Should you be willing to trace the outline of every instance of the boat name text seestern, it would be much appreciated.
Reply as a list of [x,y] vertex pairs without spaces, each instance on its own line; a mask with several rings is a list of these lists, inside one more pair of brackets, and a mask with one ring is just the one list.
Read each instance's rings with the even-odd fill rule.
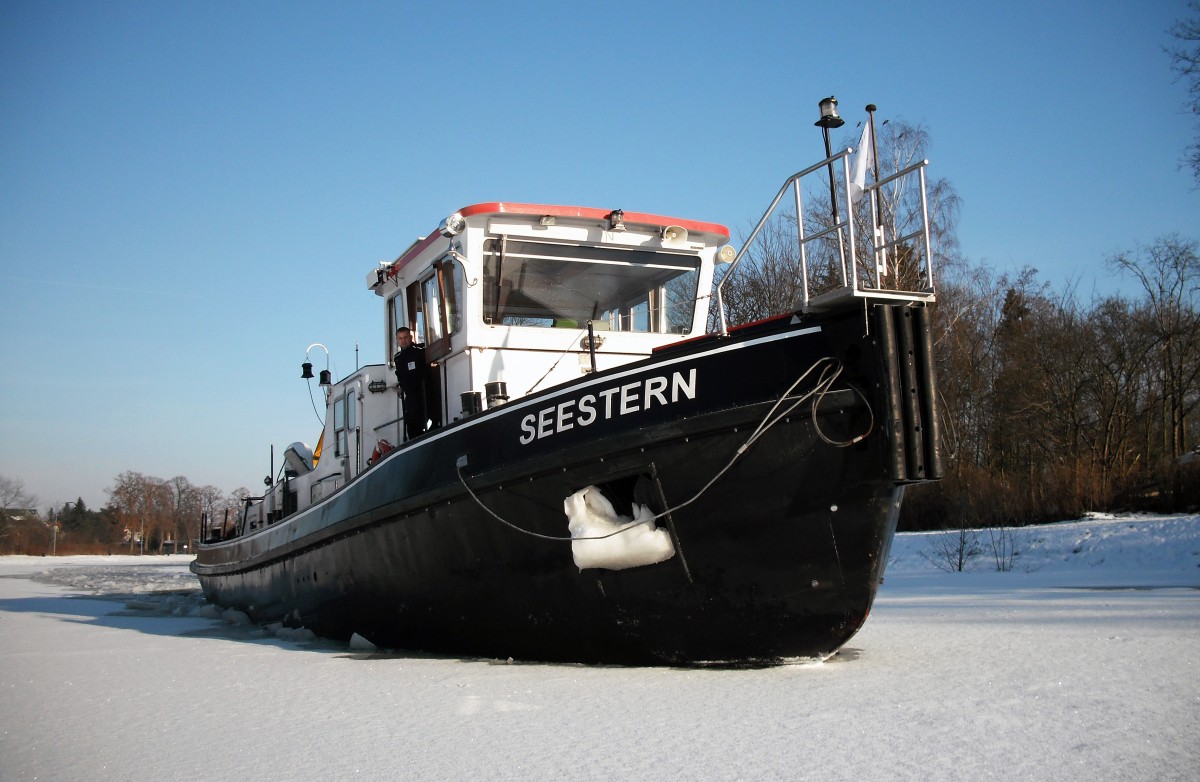
[[577,399],[570,399],[527,415],[521,421],[522,433],[518,441],[523,445],[577,427],[586,427],[599,420],[605,420],[649,409],[655,404],[662,406],[675,403],[683,399],[694,399],[696,395],[696,370],[693,366],[686,374],[675,372],[670,376],[656,375],[594,393],[585,394]]

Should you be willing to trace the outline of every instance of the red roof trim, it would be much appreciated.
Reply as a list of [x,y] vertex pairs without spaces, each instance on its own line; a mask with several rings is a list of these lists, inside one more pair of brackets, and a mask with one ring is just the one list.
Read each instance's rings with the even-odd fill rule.
[[391,263],[388,269],[387,278],[390,279],[398,274],[401,268],[439,239],[446,239],[439,232],[435,231],[419,241],[411,247],[401,256]]
[[[464,217],[492,213],[532,216],[548,215],[558,217],[566,217],[590,219],[601,221],[607,220],[613,210],[588,207],[500,202],[487,202],[469,206],[459,210]],[[719,224],[637,212],[624,211],[624,222],[635,224],[646,224],[658,226],[678,225],[690,231],[714,233],[729,238],[729,228]]]

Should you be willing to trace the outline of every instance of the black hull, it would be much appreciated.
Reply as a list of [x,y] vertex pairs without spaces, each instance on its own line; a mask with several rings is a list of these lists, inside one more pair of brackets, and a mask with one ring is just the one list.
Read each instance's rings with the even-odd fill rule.
[[[339,639],[357,632],[379,646],[501,658],[636,663],[760,662],[823,657],[835,652],[865,621],[882,577],[905,483],[936,477],[936,449],[922,440],[921,414],[932,417],[932,377],[912,389],[903,385],[906,360],[921,369],[928,360],[928,331],[903,308],[876,306],[869,335],[863,309],[807,321],[785,318],[676,346],[641,362],[558,387],[427,435],[388,457],[321,504],[231,542],[202,546],[194,568],[211,602],[247,611],[257,622],[284,620]],[[625,570],[577,569],[568,542],[532,538],[499,522],[493,514],[541,536],[567,536],[563,499],[587,485],[598,485],[623,513],[633,500],[660,512],[700,493],[699,498],[658,521],[672,536],[677,554],[665,562]],[[810,367],[818,367],[790,396],[808,391],[834,359],[844,370],[829,392],[781,417],[738,458],[734,457],[784,392]],[[879,339],[879,329],[903,333],[904,339]],[[676,372],[686,384],[671,393]],[[476,496],[465,491],[456,464]],[[906,396],[919,398],[910,412]]]

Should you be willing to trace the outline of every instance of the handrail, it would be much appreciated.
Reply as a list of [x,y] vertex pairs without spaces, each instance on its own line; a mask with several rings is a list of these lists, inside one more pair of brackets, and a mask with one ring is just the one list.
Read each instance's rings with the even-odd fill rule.
[[[874,261],[874,279],[867,279],[868,288],[860,286],[855,234],[854,203],[848,196],[850,180],[850,157],[855,150],[849,147],[787,178],[716,286],[715,295],[722,337],[729,334],[722,289],[790,188],[794,190],[803,297],[800,309],[810,309],[825,301],[851,297],[872,297],[923,302],[933,302],[935,294],[925,172],[929,160],[922,160],[862,188],[863,196],[871,205],[871,231],[867,239]],[[800,180],[824,169],[831,171],[839,160],[842,165],[840,193],[846,194],[844,218],[812,234],[805,234],[802,190]],[[920,226],[910,233],[885,240],[875,194],[880,188],[913,174],[918,173],[920,200]],[[842,287],[814,297],[810,289],[807,246],[812,242],[829,237],[836,233],[838,241],[837,252],[841,267]],[[923,239],[924,271],[918,278],[919,288],[913,291],[885,288],[883,278],[888,275],[887,252],[915,238]]]
[[[876,287],[882,289],[882,276],[887,274],[885,250],[897,247],[911,239],[919,237],[923,239],[927,267],[925,285],[919,292],[932,296],[935,292],[933,262],[929,229],[926,183],[924,170],[929,164],[928,159],[924,159],[863,188],[864,198],[886,185],[917,172],[919,179],[919,191],[921,199],[921,225],[915,230],[902,236],[896,236],[877,245],[873,238],[872,247],[876,260]],[[875,232],[882,232],[876,208],[877,200],[872,198],[870,202],[872,207],[872,225]]]
[[[786,191],[804,177],[820,169],[830,165],[839,158],[845,158],[853,152],[851,147],[843,151],[788,177],[741,248],[718,284],[715,292],[721,325],[721,336],[727,336],[728,331],[722,294],[722,289],[725,282],[732,274],[746,252],[752,245],[755,238],[773,213]],[[797,201],[799,206],[800,194],[797,188],[796,193]]]

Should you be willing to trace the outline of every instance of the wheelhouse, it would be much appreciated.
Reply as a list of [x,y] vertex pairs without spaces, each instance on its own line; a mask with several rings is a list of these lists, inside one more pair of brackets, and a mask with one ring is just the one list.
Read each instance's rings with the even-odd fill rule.
[[426,346],[426,357],[436,364],[442,419],[448,423],[476,412],[472,396],[479,393],[482,409],[651,354],[656,347],[705,332],[714,265],[729,233],[722,225],[612,210],[487,202],[464,208],[443,221],[438,232],[418,241],[394,261],[384,263],[368,277],[368,285],[386,301],[385,354],[395,354],[395,330],[407,324]]

